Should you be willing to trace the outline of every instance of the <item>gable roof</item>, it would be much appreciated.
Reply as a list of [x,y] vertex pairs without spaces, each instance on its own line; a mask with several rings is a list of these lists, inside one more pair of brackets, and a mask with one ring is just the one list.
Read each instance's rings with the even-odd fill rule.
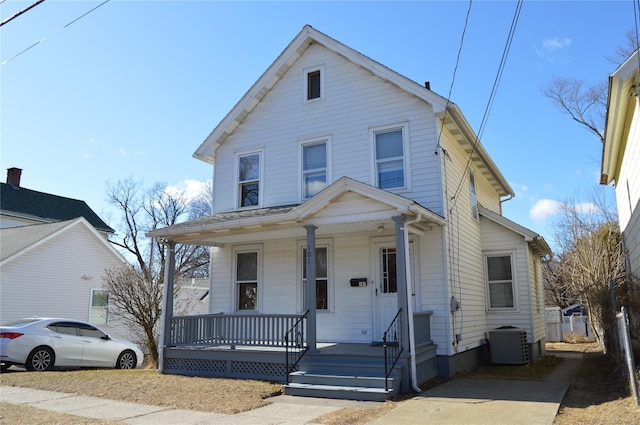
[[[413,217],[419,217],[421,223],[413,223],[414,229],[421,231],[421,226],[426,229],[437,226],[442,226],[447,222],[444,218],[412,200],[366,184],[347,177],[342,177],[302,204],[261,208],[214,214],[186,222],[148,232],[147,237],[165,238],[181,243],[192,243],[204,245],[218,245],[217,241],[230,236],[251,234],[255,232],[303,232],[301,223],[307,221],[312,225],[314,215],[347,193],[354,193],[389,206],[397,216],[403,214]],[[370,217],[361,217],[357,215],[345,220],[357,223],[374,219]]]
[[627,141],[629,128],[638,97],[640,82],[640,48],[628,58],[609,78],[609,93],[607,103],[607,112],[605,126],[605,139],[602,152],[601,177],[600,183],[607,185],[618,178]]
[[6,183],[0,183],[0,210],[2,214],[18,218],[47,221],[63,221],[73,219],[79,217],[84,217],[90,224],[101,232],[114,233],[114,231],[83,201],[45,193],[11,185]]
[[196,158],[212,164],[215,162],[216,151],[246,118],[293,65],[309,46],[315,43],[342,57],[387,82],[431,105],[436,115],[444,121],[444,125],[459,143],[464,145],[467,153],[475,152],[473,160],[501,196],[515,196],[515,193],[489,156],[457,106],[443,97],[400,74],[326,35],[306,24],[301,31],[259,78],[208,136],[192,156]]
[[94,236],[97,242],[101,244],[110,252],[124,263],[126,261],[122,255],[111,245],[105,237],[101,234],[83,217],[79,217],[72,220],[7,228],[0,229],[0,239],[2,242],[0,245],[0,265],[7,263],[37,247],[41,244],[74,227],[79,226],[84,228]]
[[542,256],[552,255],[551,249],[545,240],[542,236],[486,208],[479,206],[478,211],[480,215],[501,226],[523,237],[526,242],[532,247],[535,252]]

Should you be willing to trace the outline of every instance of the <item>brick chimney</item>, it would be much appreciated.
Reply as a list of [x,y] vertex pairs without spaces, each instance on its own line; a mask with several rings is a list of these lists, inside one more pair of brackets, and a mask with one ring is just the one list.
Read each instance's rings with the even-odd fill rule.
[[7,169],[7,184],[8,184],[14,187],[20,187],[20,182],[22,169],[14,167]]

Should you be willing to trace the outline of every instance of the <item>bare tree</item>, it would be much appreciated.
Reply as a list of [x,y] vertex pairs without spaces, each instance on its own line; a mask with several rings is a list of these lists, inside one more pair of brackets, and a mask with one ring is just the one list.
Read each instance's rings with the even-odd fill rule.
[[604,188],[598,186],[592,191],[589,203],[566,202],[563,207],[562,213],[556,222],[554,232],[556,242],[560,249],[554,273],[565,286],[568,294],[587,303],[589,318],[598,339],[610,351],[613,343],[611,339],[614,311],[609,290],[611,281],[618,290],[618,295],[622,296],[627,280],[622,240],[615,209],[610,207],[606,198]]
[[[134,266],[108,270],[103,278],[103,286],[109,293],[109,302],[112,315],[114,319],[121,322],[137,336],[149,353],[154,364],[158,362],[158,333],[157,324],[161,316],[162,302],[162,286],[164,282],[165,252],[164,247],[159,241],[146,238],[145,233],[151,230],[176,224],[184,220],[191,219],[211,213],[212,197],[210,188],[194,199],[187,199],[182,192],[168,191],[165,184],[158,183],[145,190],[140,182],[128,178],[107,186],[107,194],[109,202],[118,208],[121,214],[120,232],[110,238],[110,242],[122,249],[133,259]],[[180,280],[195,277],[204,277],[208,276],[209,251],[207,247],[187,245],[177,245],[175,252],[176,256],[175,275],[176,281],[174,299],[180,289]],[[185,312],[184,305],[177,311]]]
[[[542,91],[545,96],[550,99],[553,105],[558,109],[586,128],[600,139],[604,144],[604,130],[606,115],[606,110],[608,83],[605,76],[602,81],[591,84],[577,78],[556,77],[542,86]],[[626,44],[617,48],[614,56],[607,58],[612,63],[619,65],[638,49],[635,31],[631,30],[626,35]]]

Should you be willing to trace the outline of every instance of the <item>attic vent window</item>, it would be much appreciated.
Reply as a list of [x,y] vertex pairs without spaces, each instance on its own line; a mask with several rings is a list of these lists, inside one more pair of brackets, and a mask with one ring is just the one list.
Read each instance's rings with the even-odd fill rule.
[[323,67],[318,67],[314,68],[305,70],[306,79],[305,82],[305,100],[308,101],[323,99],[324,95],[324,73]]

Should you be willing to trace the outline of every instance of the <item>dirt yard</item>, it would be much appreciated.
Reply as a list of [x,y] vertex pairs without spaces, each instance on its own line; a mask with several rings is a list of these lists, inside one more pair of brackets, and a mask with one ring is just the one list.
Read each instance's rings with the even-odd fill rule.
[[[224,413],[233,413],[249,410],[269,403],[268,397],[282,393],[282,386],[265,382],[199,378],[158,374],[153,370],[89,370],[62,372],[45,372],[41,373],[17,371],[0,374],[0,385],[18,386],[57,391],[179,408]],[[630,396],[625,383],[614,378],[615,374],[603,354],[590,344],[561,344],[548,344],[548,355],[560,351],[579,351],[585,353],[585,360],[575,377],[556,418],[555,425],[577,425],[581,424],[620,425],[640,423],[640,409],[635,406],[634,398]],[[107,425],[115,422],[96,421],[43,411],[32,407],[0,403],[0,423],[25,424],[60,424]],[[400,399],[383,403],[374,408],[362,409],[343,409],[321,418],[319,422],[328,425],[360,425],[395,407],[412,395],[407,395]],[[498,369],[494,367],[480,368],[472,374],[474,378],[484,377],[494,379],[508,375],[510,379],[538,379],[543,374],[552,372],[559,360],[551,358],[525,369],[517,366]],[[441,381],[429,382],[423,389],[438,385]]]

